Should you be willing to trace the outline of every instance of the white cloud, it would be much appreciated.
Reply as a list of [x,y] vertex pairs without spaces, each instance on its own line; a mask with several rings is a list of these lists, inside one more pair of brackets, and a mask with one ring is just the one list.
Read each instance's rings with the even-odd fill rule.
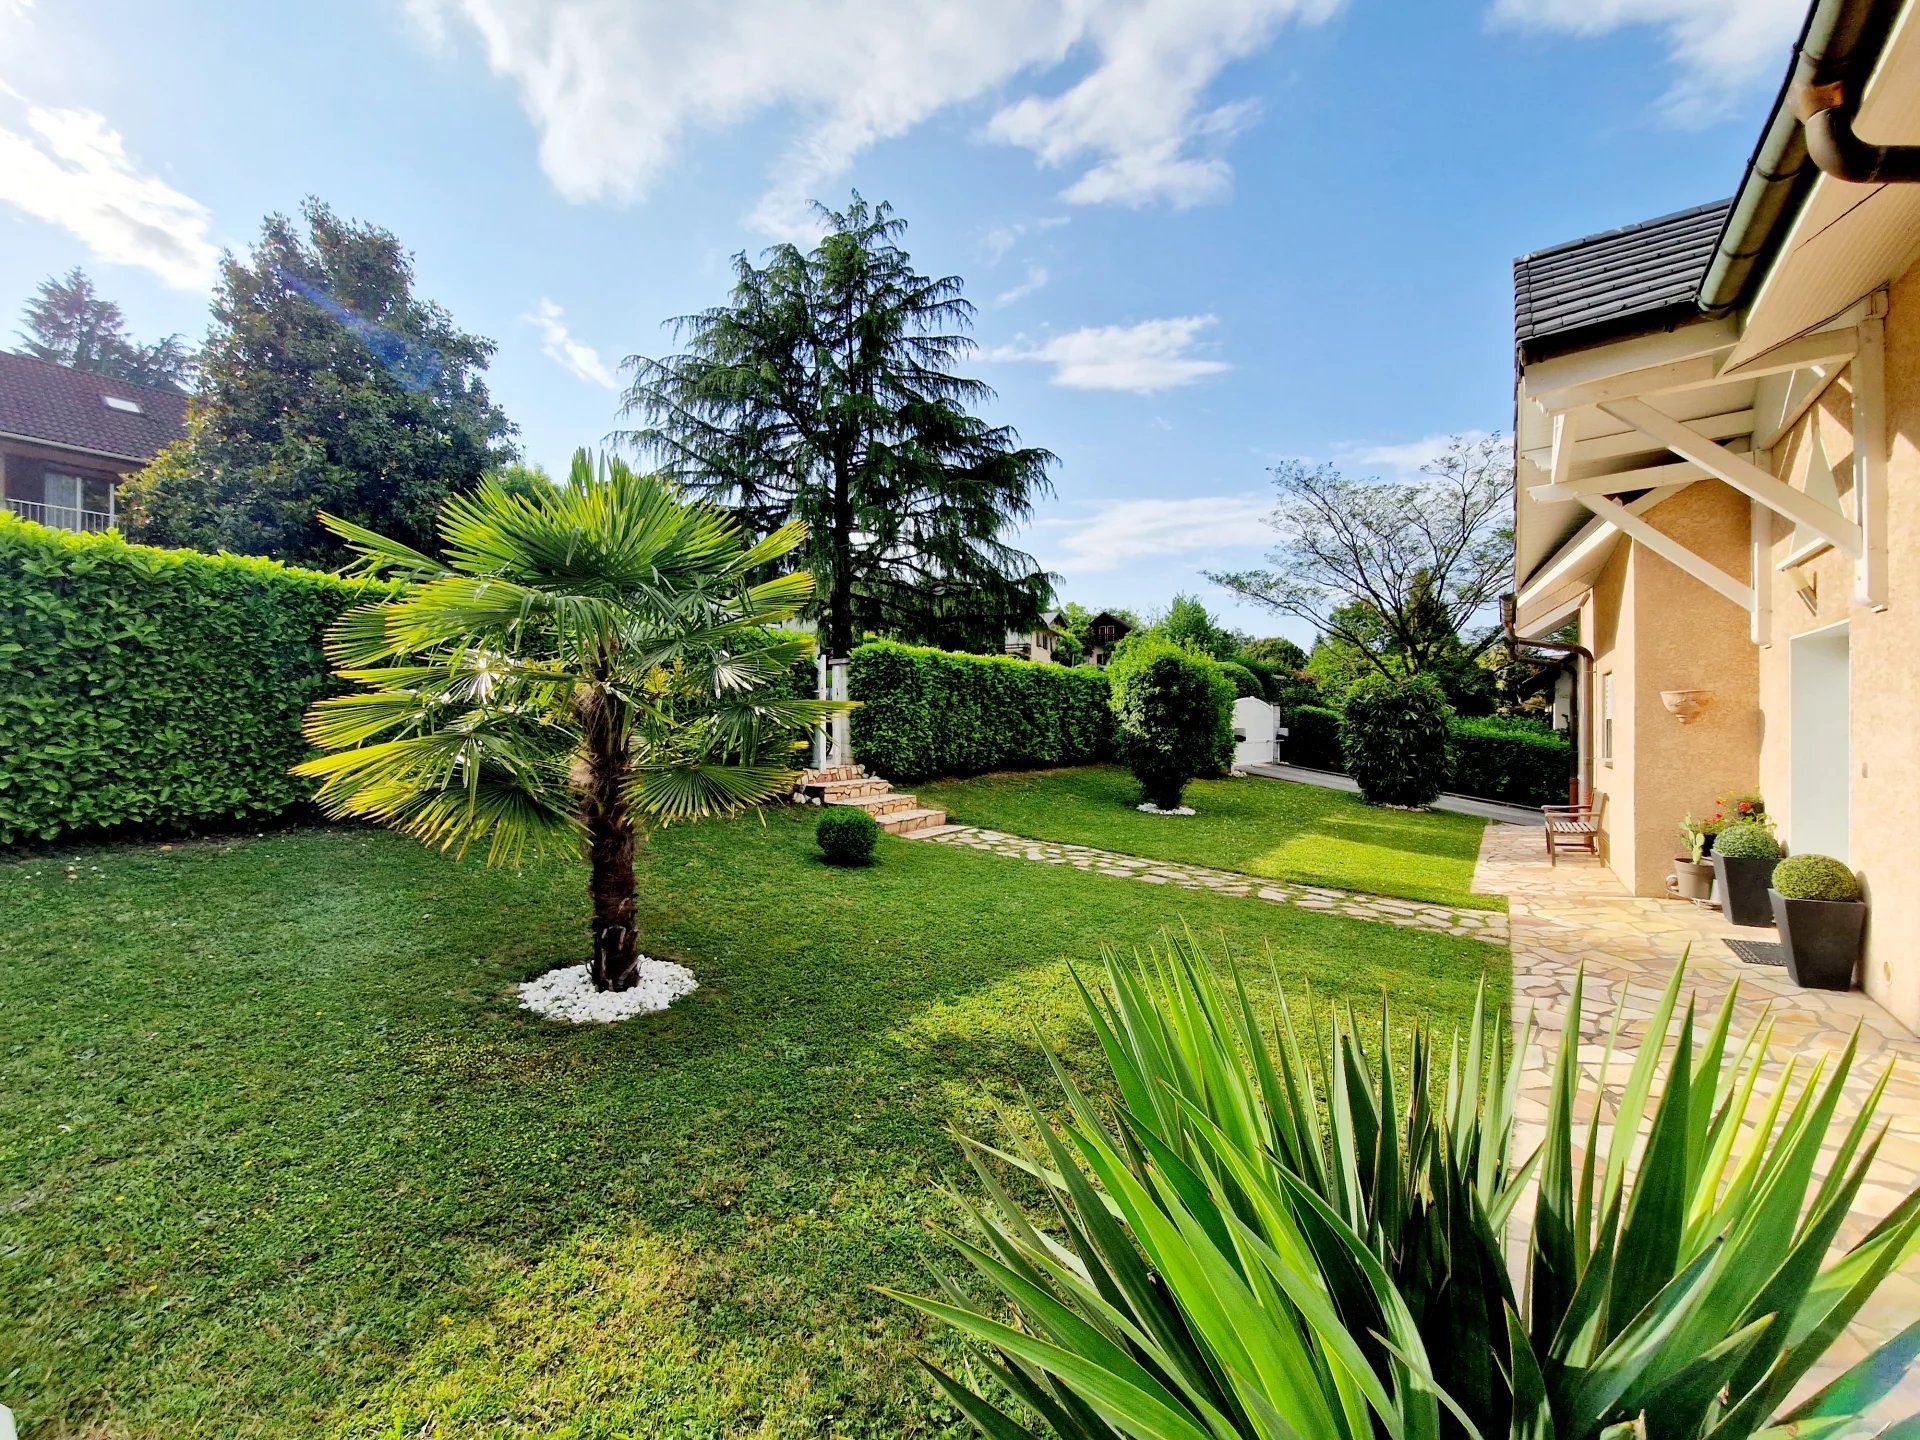
[[158,178],[137,168],[119,135],[98,112],[82,109],[54,109],[22,104],[19,94],[7,88],[4,95],[21,114],[24,131],[0,123],[0,201],[76,235],[97,260],[147,269],[172,288],[206,290],[215,278],[218,249],[209,238],[210,214],[205,206]]
[[1133,499],[1113,503],[1085,521],[1051,520],[1045,526],[1066,531],[1051,541],[1043,535],[1036,543],[1044,562],[1064,575],[1110,571],[1130,562],[1188,555],[1210,556],[1259,544],[1264,532],[1261,528],[1271,510],[1271,499],[1253,494]]
[[1216,316],[1202,315],[1151,320],[1133,324],[1081,328],[1032,343],[1026,341],[982,351],[983,358],[992,361],[1037,362],[1054,366],[1053,383],[1070,388],[1126,391],[1143,394],[1186,385],[1232,368],[1225,362],[1193,354],[1202,331],[1216,322]]
[[1593,37],[1636,25],[1655,27],[1664,33],[1668,59],[1678,74],[1661,104],[1668,119],[1681,124],[1698,124],[1721,118],[1741,99],[1744,88],[1759,80],[1776,78],[1786,70],[1792,44],[1806,9],[1805,0],[1493,0],[1490,15],[1493,22],[1523,29]]
[[1036,264],[1028,264],[1025,279],[997,295],[993,303],[997,306],[1006,306],[1037,292],[1048,283],[1050,276],[1046,267]]
[[1050,216],[1031,221],[1009,222],[996,225],[987,231],[982,241],[988,262],[998,264],[1024,237],[1063,227],[1069,223],[1068,216]]
[[1364,442],[1334,446],[1336,462],[1348,466],[1372,466],[1394,471],[1417,472],[1422,466],[1444,454],[1457,437],[1471,443],[1487,439],[1490,432],[1477,429],[1435,434],[1404,442]]
[[619,387],[619,381],[613,370],[593,347],[573,337],[567,328],[562,307],[550,299],[542,297],[535,312],[524,317],[540,331],[543,341],[542,349],[546,356],[575,377],[611,390]]
[[767,112],[792,116],[798,127],[753,218],[768,233],[802,237],[813,230],[804,202],[835,189],[856,157],[877,143],[898,137],[947,108],[997,95],[1018,82],[1074,65],[1079,78],[1059,94],[1016,97],[988,121],[988,136],[1033,150],[1046,165],[1085,167],[1064,193],[1077,202],[1190,204],[1223,194],[1230,172],[1218,149],[1251,112],[1244,103],[1210,103],[1208,92],[1223,67],[1270,44],[1285,21],[1316,22],[1332,12],[1341,0],[753,0],[690,7],[672,0],[409,0],[409,10],[427,41],[444,48],[457,20],[479,37],[492,71],[513,80],[540,136],[540,160],[553,183],[568,199],[631,201],[645,196],[694,131],[723,129]]

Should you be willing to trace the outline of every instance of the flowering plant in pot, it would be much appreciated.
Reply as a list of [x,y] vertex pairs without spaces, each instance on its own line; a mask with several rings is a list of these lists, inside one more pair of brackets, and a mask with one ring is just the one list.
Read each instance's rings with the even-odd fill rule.
[[1736,925],[1760,927],[1774,924],[1768,892],[1769,880],[1783,850],[1766,822],[1749,820],[1730,823],[1718,835],[1711,861],[1724,914]]
[[1698,821],[1689,811],[1680,825],[1680,834],[1687,853],[1674,857],[1676,898],[1691,901],[1703,901],[1709,899],[1714,878],[1714,866],[1705,856],[1712,837],[1706,827],[1709,822]]
[[1850,988],[1860,955],[1867,911],[1855,873],[1835,857],[1811,854],[1784,859],[1774,868],[1769,894],[1775,921],[1787,953],[1787,966],[1792,979],[1801,987],[1844,990]]

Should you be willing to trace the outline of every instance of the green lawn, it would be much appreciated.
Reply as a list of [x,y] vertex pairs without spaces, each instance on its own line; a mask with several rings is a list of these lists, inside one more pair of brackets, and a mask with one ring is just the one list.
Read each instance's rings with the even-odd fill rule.
[[1271,947],[1282,976],[1367,1011],[1390,986],[1400,1015],[1464,1016],[1483,965],[1505,998],[1505,952],[1480,944],[887,837],[874,869],[835,872],[815,860],[807,813],[780,812],[665,832],[644,857],[642,908],[653,951],[690,963],[702,987],[668,1013],[605,1028],[568,1029],[517,1010],[511,986],[583,951],[579,873],[570,864],[492,873],[375,830],[295,830],[224,842],[73,849],[0,865],[0,1315],[0,1396],[39,1437],[889,1436],[960,1432],[906,1360],[927,1333],[868,1287],[928,1284],[926,1223],[945,1213],[936,1185],[957,1169],[946,1126],[987,1130],[1025,1088],[1051,1093],[1036,1032],[1084,1073],[1092,1049],[1064,966],[1183,918],[1249,954]]
[[913,787],[928,802],[945,807],[951,819],[1032,838],[1088,845],[1136,856],[1195,864],[1286,880],[1482,909],[1504,909],[1504,899],[1470,891],[1484,820],[1445,812],[1416,813],[1369,806],[1350,793],[1261,777],[1194,782],[1184,800],[1199,812],[1193,817],[1154,816],[1138,812],[1139,786],[1122,767],[1102,766],[991,775]]

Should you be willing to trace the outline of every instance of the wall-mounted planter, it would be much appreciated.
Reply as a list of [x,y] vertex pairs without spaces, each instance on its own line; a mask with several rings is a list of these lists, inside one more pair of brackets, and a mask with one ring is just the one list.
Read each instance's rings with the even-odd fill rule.
[[1802,987],[1835,990],[1850,990],[1861,951],[1868,906],[1858,900],[1836,901],[1786,898],[1770,888],[1768,893],[1776,925],[1787,952],[1787,967],[1794,982]]
[[1711,862],[1718,884],[1723,913],[1733,924],[1752,927],[1767,927],[1775,924],[1770,895],[1770,879],[1778,858],[1729,857],[1715,854]]
[[1709,689],[1680,689],[1661,692],[1661,700],[1666,709],[1676,717],[1682,725],[1691,724],[1708,709],[1714,698],[1714,692]]

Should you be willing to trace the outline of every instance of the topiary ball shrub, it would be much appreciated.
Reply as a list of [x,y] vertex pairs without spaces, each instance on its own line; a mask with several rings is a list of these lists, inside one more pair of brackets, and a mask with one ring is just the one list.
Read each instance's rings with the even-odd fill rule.
[[1346,767],[1368,803],[1412,807],[1426,807],[1437,797],[1450,770],[1449,743],[1451,711],[1438,684],[1426,676],[1397,679],[1375,674],[1357,683],[1347,697],[1339,728],[1339,740]]
[[1785,899],[1847,902],[1861,900],[1861,890],[1855,873],[1843,862],[1833,857],[1817,854],[1805,854],[1783,859],[1772,873],[1772,888]]
[[1162,809],[1178,808],[1186,783],[1198,776],[1217,773],[1231,762],[1233,748],[1232,713],[1235,689],[1221,665],[1158,637],[1141,636],[1107,667],[1120,756],[1141,784],[1145,800]]
[[1772,832],[1762,825],[1754,822],[1737,822],[1723,828],[1716,837],[1714,853],[1729,859],[1750,859],[1765,860],[1778,859],[1781,854],[1781,847]]
[[870,864],[881,827],[865,810],[851,806],[829,806],[816,826],[816,839],[826,863],[843,866],[857,866]]

